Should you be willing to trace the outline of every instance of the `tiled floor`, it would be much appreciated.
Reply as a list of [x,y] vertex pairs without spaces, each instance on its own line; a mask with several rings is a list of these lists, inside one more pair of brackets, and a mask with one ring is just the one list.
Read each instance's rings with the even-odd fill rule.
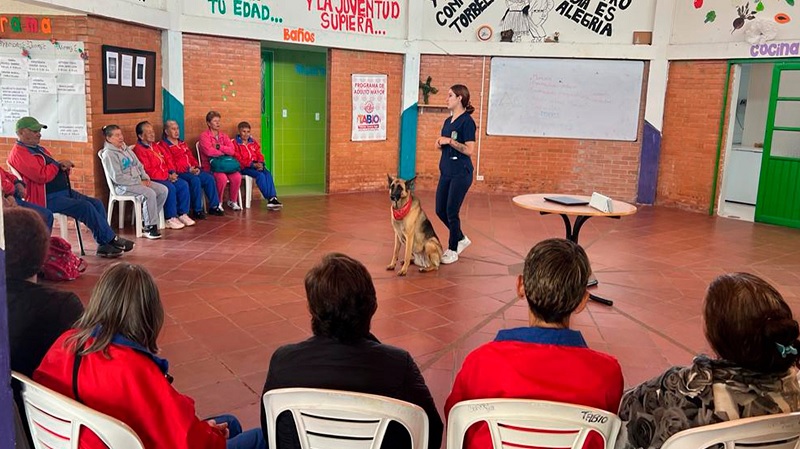
[[[167,231],[160,241],[138,240],[136,249],[123,260],[144,264],[157,277],[169,320],[159,340],[179,390],[195,398],[200,416],[229,412],[239,415],[247,427],[258,425],[258,401],[272,351],[281,344],[302,340],[311,333],[302,284],[304,273],[328,251],[341,251],[362,261],[371,270],[378,293],[379,304],[372,330],[382,341],[405,348],[415,356],[440,408],[443,404],[456,371],[467,352],[492,338],[498,329],[526,325],[526,303],[517,300],[513,288],[525,254],[536,241],[565,233],[558,216],[543,216],[513,206],[510,195],[470,194],[461,212],[465,231],[474,242],[458,263],[424,274],[411,270],[405,279],[385,270],[391,256],[393,234],[389,222],[389,203],[384,192],[310,197],[286,197],[284,210],[270,213],[257,201],[249,211],[211,218],[183,231]],[[727,271],[751,271],[775,283],[794,309],[800,302],[800,233],[794,230],[661,208],[642,207],[636,215],[619,220],[591,219],[580,234],[601,285],[593,291],[615,300],[614,308],[593,303],[573,322],[593,348],[611,353],[620,360],[629,387],[674,364],[687,364],[695,353],[707,350],[701,326],[701,305],[705,287],[714,276]],[[73,289],[87,302],[91,288],[108,261],[88,255],[90,269],[84,277],[62,287]],[[433,216],[433,193],[420,192],[425,210]],[[440,237],[447,239],[444,227],[435,217],[432,221]]]

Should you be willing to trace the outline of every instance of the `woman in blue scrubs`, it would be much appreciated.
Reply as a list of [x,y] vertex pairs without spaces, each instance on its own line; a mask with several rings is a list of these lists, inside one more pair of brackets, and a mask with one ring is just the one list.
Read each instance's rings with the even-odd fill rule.
[[436,142],[436,148],[442,151],[439,165],[440,177],[436,193],[436,213],[439,218],[449,229],[448,247],[442,256],[441,263],[448,264],[456,262],[461,254],[472,242],[462,233],[459,214],[460,208],[473,180],[473,165],[470,157],[475,149],[476,125],[471,116],[474,109],[470,102],[469,90],[463,85],[454,85],[448,90],[447,105],[452,115],[445,120],[440,136]]

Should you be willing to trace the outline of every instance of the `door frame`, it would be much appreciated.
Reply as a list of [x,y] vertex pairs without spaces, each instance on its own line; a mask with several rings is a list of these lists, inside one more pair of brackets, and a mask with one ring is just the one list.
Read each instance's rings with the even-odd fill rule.
[[727,116],[727,112],[729,107],[728,103],[731,86],[732,67],[737,64],[755,64],[768,63],[772,64],[789,63],[796,63],[800,62],[800,58],[754,58],[752,59],[732,59],[727,61],[727,67],[724,91],[717,136],[717,145],[711,191],[711,199],[708,211],[708,216],[713,216],[715,212],[718,190],[722,146],[725,139],[725,128]]
[[261,131],[262,153],[265,159],[265,165],[268,170],[273,171],[274,159],[274,129],[273,124],[274,106],[273,102],[274,94],[274,78],[273,74],[274,52],[269,49],[261,48],[262,77],[261,100],[261,114],[260,118],[261,126]]

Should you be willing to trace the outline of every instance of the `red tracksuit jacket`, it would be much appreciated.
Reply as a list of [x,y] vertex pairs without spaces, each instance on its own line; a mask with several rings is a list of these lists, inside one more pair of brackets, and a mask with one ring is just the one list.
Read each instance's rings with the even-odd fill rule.
[[192,168],[200,166],[193,152],[184,141],[180,141],[174,144],[167,139],[163,139],[155,144],[159,146],[164,150],[171,155],[173,165],[177,173],[186,173]]
[[133,150],[139,160],[142,164],[147,174],[152,180],[161,181],[167,181],[170,172],[174,172],[175,168],[169,151],[164,150],[162,146],[155,144],[146,147],[140,140],[135,146]]
[[[511,398],[544,400],[583,405],[617,413],[624,385],[621,368],[615,357],[587,348],[579,332],[568,329],[520,328],[500,331],[497,341],[492,341],[478,348],[468,355],[455,379],[453,387],[444,408],[446,418],[456,403],[467,400],[490,398]],[[488,426],[484,423],[470,427],[465,438],[465,448],[470,449],[492,449],[492,444]],[[589,438],[584,446],[591,449],[602,448],[602,441]]]
[[[132,428],[147,449],[226,449],[226,439],[219,431],[197,418],[192,399],[177,392],[148,352],[112,343],[108,348],[108,357],[101,352],[94,352],[83,357],[78,373],[78,391],[81,401],[91,408],[120,420]],[[76,330],[68,330],[54,343],[33,375],[34,380],[66,396],[73,397],[72,380],[74,353],[72,346],[65,347],[67,338],[75,334]],[[79,449],[106,449],[105,445],[92,431],[82,430],[80,437]]]
[[250,138],[245,144],[238,135],[233,141],[235,149],[235,153],[234,157],[238,160],[242,168],[242,169],[250,167],[255,162],[264,163],[264,157],[261,151],[260,145],[254,139]]

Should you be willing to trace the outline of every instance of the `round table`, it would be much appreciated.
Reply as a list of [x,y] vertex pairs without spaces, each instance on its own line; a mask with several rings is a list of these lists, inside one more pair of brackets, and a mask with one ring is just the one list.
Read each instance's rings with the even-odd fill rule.
[[[539,212],[541,215],[556,214],[561,216],[565,225],[566,239],[578,243],[581,227],[587,220],[593,217],[604,217],[618,219],[623,216],[631,215],[637,212],[636,206],[622,201],[612,200],[612,212],[604,212],[586,205],[566,205],[551,201],[545,200],[545,197],[568,197],[588,202],[591,196],[554,194],[532,194],[520,195],[513,198],[513,203],[519,207]],[[613,301],[590,294],[591,299],[607,305],[613,305]],[[570,215],[575,217],[574,223],[570,223]],[[592,280],[589,286],[598,284],[596,280]]]

